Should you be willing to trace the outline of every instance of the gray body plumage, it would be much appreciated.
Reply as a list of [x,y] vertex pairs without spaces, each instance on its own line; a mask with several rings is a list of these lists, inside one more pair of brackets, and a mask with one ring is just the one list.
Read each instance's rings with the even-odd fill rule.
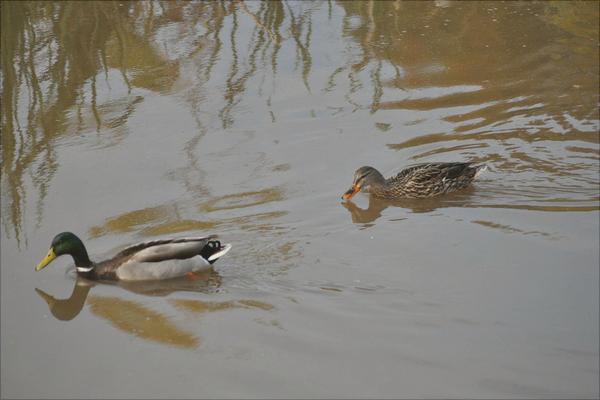
[[[212,263],[229,251],[232,246],[228,244],[221,246],[218,241],[213,241],[214,236],[206,237],[192,237],[151,241],[138,244],[128,247],[109,260],[96,264],[90,272],[79,271],[81,275],[91,274],[90,278],[99,279],[135,281],[133,280],[157,280],[175,278],[191,272],[198,272],[210,268]],[[211,243],[218,243],[219,247],[211,246]]]

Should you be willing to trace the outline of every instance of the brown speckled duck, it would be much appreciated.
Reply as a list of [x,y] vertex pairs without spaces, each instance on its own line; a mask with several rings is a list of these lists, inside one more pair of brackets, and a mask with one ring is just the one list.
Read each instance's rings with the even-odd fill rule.
[[394,177],[386,179],[374,167],[364,166],[358,169],[354,175],[352,187],[343,194],[342,198],[347,201],[360,191],[369,193],[376,197],[389,200],[397,200],[405,198],[427,198],[445,194],[465,188],[482,172],[488,167],[484,165],[474,165],[468,162],[433,162],[414,165],[404,169]]

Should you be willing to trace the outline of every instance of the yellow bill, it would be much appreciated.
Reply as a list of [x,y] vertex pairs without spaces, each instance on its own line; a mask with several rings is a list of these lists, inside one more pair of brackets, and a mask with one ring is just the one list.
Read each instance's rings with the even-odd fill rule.
[[37,265],[36,270],[37,272],[45,267],[56,258],[56,255],[53,248],[51,247],[48,252],[44,259]]

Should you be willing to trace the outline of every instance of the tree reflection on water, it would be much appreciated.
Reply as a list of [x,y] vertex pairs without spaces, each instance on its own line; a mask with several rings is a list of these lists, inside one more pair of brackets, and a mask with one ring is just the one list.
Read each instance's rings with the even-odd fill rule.
[[[460,140],[459,148],[486,147],[489,142],[500,148],[486,158],[498,164],[499,169],[547,167],[556,157],[514,160],[505,138],[529,141],[543,140],[576,141],[598,145],[597,7],[593,4],[537,3],[370,1],[329,2],[174,2],[170,1],[126,2],[2,2],[2,219],[5,231],[21,241],[27,198],[36,200],[36,222],[40,225],[47,188],[58,168],[56,142],[95,131],[104,146],[118,144],[128,133],[127,122],[148,93],[181,94],[196,121],[198,133],[186,149],[190,172],[203,173],[192,152],[207,130],[214,107],[221,129],[232,128],[249,98],[260,97],[260,103],[251,103],[252,111],[278,121],[276,90],[287,89],[283,68],[292,69],[310,97],[338,92],[329,110],[332,117],[364,110],[371,114],[383,110],[443,111],[439,119],[456,124],[456,133],[436,132],[422,139],[432,141]],[[389,149],[399,150],[423,144],[420,139],[410,138],[388,145]],[[326,60],[321,53],[330,39],[341,40],[341,47]],[[202,183],[186,177],[186,185],[198,193],[208,194]],[[340,32],[331,38],[333,27],[323,26],[324,21],[332,22],[336,18],[341,19]],[[222,89],[218,96],[207,99],[207,84]],[[325,72],[326,79],[318,85],[313,77],[316,67]],[[108,100],[99,93],[107,87],[114,97]],[[597,165],[597,151],[589,163]],[[554,169],[568,170],[559,163]]]

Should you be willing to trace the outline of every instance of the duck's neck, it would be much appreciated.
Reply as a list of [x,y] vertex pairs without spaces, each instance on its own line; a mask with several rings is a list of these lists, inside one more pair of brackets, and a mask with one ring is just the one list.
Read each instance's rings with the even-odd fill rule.
[[376,183],[371,185],[370,188],[369,192],[377,197],[382,198],[390,198],[390,191],[386,183],[384,182],[382,183]]
[[90,260],[87,252],[82,243],[76,250],[71,253],[73,259],[78,272],[89,272],[94,268],[95,264]]
[[388,186],[386,179],[379,172],[375,170],[369,180],[369,188],[368,192],[377,196],[381,197],[385,197],[385,194],[387,194]]

